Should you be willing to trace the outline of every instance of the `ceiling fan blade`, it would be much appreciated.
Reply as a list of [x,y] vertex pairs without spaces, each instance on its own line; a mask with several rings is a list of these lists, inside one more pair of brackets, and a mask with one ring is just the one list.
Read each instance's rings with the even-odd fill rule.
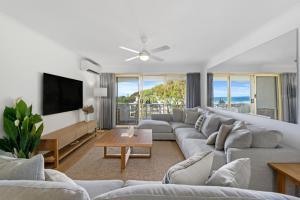
[[118,47],[121,48],[121,49],[135,53],[137,53],[138,55],[139,51],[134,50],[123,46]]
[[136,56],[129,58],[125,60],[126,62],[139,58],[139,56]]
[[161,58],[153,55],[149,56],[154,60],[162,62],[163,61],[165,60]]
[[151,50],[150,52],[153,53],[161,52],[162,51],[168,50],[171,48],[167,45],[166,45],[159,47]]

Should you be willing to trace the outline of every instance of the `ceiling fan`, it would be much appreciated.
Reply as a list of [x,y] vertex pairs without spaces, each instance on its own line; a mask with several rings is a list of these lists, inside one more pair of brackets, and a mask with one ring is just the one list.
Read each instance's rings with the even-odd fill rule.
[[146,45],[147,39],[145,36],[142,36],[141,39],[143,46],[143,47],[140,51],[129,48],[122,46],[118,47],[120,48],[127,51],[132,52],[138,55],[129,58],[125,60],[126,62],[131,61],[136,59],[140,59],[142,61],[147,61],[150,59],[151,59],[162,62],[164,59],[154,55],[152,54],[167,50],[168,50],[171,48],[167,45],[166,45],[149,50],[146,49]]

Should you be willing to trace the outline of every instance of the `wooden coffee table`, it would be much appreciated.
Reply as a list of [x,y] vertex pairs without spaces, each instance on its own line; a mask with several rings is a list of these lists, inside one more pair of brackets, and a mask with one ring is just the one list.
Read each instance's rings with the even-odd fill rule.
[[[104,134],[95,144],[95,146],[100,147],[104,147],[104,158],[120,158],[121,160],[121,170],[124,170],[129,159],[130,158],[150,158],[151,156],[152,140],[152,130],[150,129],[135,129],[135,135],[131,137],[121,137],[122,133],[125,133],[129,130],[125,129],[112,129],[111,131],[104,133]],[[133,154],[132,151],[132,147],[138,147],[149,148],[149,153],[145,154]],[[120,154],[108,154],[107,149],[107,147],[120,147]]]

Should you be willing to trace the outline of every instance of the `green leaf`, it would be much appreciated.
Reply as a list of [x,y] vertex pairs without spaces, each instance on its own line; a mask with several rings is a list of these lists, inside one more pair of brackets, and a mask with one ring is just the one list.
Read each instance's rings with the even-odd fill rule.
[[11,140],[15,143],[17,143],[16,138],[17,140],[18,130],[16,126],[15,126],[14,122],[13,122],[7,118],[5,117],[4,116],[3,121],[4,130],[8,138],[13,139]]
[[22,100],[21,100],[16,104],[16,108],[17,112],[19,112],[21,116],[21,119],[23,119],[26,115],[28,108],[27,109],[27,104]]
[[41,116],[37,114],[33,115],[30,117],[30,121],[33,125],[34,124],[41,122],[42,120]]
[[5,107],[3,115],[3,117],[5,117],[11,120],[11,121],[15,121],[16,119],[16,109],[8,107]]
[[13,149],[8,138],[4,137],[5,138],[1,138],[0,141],[0,149],[6,152],[12,152],[13,154]]

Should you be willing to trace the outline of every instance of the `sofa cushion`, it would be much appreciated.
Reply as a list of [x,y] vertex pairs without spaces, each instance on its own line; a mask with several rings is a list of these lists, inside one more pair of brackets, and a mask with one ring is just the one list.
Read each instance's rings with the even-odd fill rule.
[[50,169],[46,169],[44,170],[45,174],[45,180],[47,181],[60,182],[64,182],[64,183],[76,185],[76,184],[73,180],[63,173],[56,170]]
[[175,132],[176,140],[179,146],[182,146],[184,139],[190,138],[193,139],[206,139],[206,136],[205,136],[197,131],[195,128],[177,128],[179,129],[175,129]]
[[235,124],[233,123],[237,120],[236,119],[221,115],[218,115],[218,117],[220,120],[222,124],[230,125]]
[[215,145],[216,150],[224,150],[224,144],[226,140],[227,137],[231,131],[231,130],[233,126],[234,125],[228,125],[222,124],[219,130],[216,138]]
[[1,196],[0,199],[11,200],[90,200],[89,196],[85,189],[77,185],[70,184],[61,182],[43,181],[16,180],[0,180],[0,192]]
[[222,186],[227,187],[242,188],[247,189],[249,185],[251,176],[251,172],[250,159],[248,158],[242,158],[231,162],[223,166],[212,174],[212,175],[209,179],[206,184],[208,185],[215,186]]
[[182,109],[174,108],[173,111],[173,121],[176,122],[184,122],[183,119],[184,111]]
[[110,199],[119,200],[228,200],[232,199],[239,200],[279,200],[295,200],[298,198],[290,196],[277,193],[257,191],[242,189],[225,187],[209,186],[193,186],[170,184],[153,184],[151,185],[140,185],[119,189],[102,195],[95,198],[94,200],[106,200]]
[[220,124],[221,123],[219,117],[215,114],[210,114],[206,115],[206,118],[201,129],[202,134],[206,135],[208,137],[213,133],[217,131],[218,131]]
[[217,132],[215,132],[208,137],[206,141],[206,144],[209,145],[215,145],[216,139],[218,134],[218,130]]
[[231,132],[226,139],[224,146],[225,151],[226,150],[229,148],[239,148],[241,149],[246,148],[250,148],[252,143],[252,135],[250,131],[251,130],[245,129],[238,129],[236,130],[232,130]]
[[124,185],[123,187],[129,187],[138,185],[142,185],[157,184],[162,184],[162,182],[160,181],[151,181],[135,180],[127,180]]
[[214,157],[212,166],[212,170],[215,170],[226,164],[226,156],[224,151],[219,151],[215,150],[214,146],[210,145],[206,145],[206,140],[204,139],[184,139],[181,146],[180,147],[186,159],[197,153],[202,152],[213,151],[214,153]]
[[190,111],[186,111],[185,116],[186,116],[185,119],[184,123],[189,124],[190,124],[194,125],[199,117],[200,115],[200,113],[198,112]]
[[213,160],[213,152],[209,151],[210,152],[203,152],[195,154],[189,158],[181,162],[174,165],[168,170],[163,179],[162,183],[167,184],[174,184],[195,185],[203,185],[207,180],[210,174],[212,164]]
[[198,118],[195,124],[195,129],[200,132],[202,127],[205,120],[205,114],[201,114]]
[[97,196],[114,190],[119,189],[123,187],[124,183],[122,180],[85,180],[87,181],[80,180],[76,180],[75,183],[85,189],[88,193],[91,199],[92,199]]
[[175,130],[179,128],[190,128],[195,126],[193,125],[180,122],[170,122],[170,126],[174,129],[172,130]]
[[169,122],[173,120],[173,116],[170,114],[152,114],[151,117],[152,120],[156,120]]
[[247,128],[251,131],[252,135],[252,142],[251,147],[256,148],[276,148],[279,144],[281,141],[283,137],[283,135],[281,132],[274,130],[267,130],[269,129],[259,127],[255,125],[247,125]]
[[0,179],[3,180],[45,180],[44,167],[44,160],[43,155],[39,154],[29,159],[21,159],[4,156],[0,156]]
[[173,130],[169,123],[165,121],[153,120],[141,120],[139,123],[138,128],[141,129],[152,129],[152,132],[155,133],[172,133]]

